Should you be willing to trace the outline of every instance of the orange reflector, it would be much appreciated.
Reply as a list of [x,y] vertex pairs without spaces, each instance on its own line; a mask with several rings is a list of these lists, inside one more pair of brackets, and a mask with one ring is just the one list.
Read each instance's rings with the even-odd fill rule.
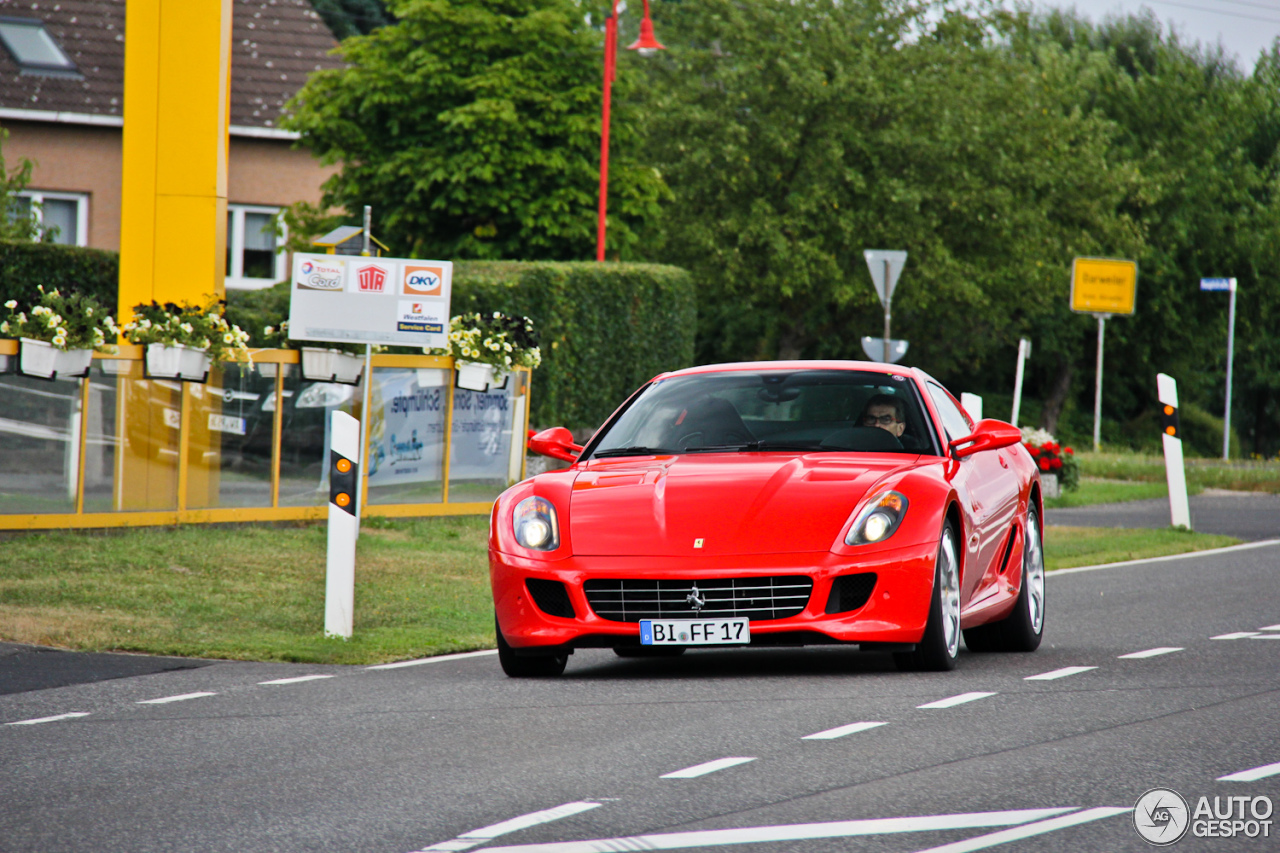
[[877,504],[880,506],[890,508],[896,511],[901,511],[902,507],[902,500],[896,495],[891,494],[886,496]]
[[1164,408],[1164,413],[1166,416],[1170,416],[1174,414],[1174,407],[1167,405]]
[[351,499],[349,495],[345,493],[338,493],[335,499],[335,503],[340,507],[344,508],[349,505]]
[[352,468],[352,464],[350,460],[343,458],[336,463],[336,467],[339,472],[344,474],[349,472]]
[[1171,436],[1175,435],[1176,431],[1173,426],[1168,426],[1165,430],[1166,433]]

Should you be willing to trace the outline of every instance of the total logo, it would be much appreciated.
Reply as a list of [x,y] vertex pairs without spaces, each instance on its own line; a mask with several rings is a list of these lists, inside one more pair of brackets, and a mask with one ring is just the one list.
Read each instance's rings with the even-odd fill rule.
[[342,290],[344,267],[342,262],[325,262],[312,259],[305,259],[300,263],[296,280],[298,289],[309,290],[336,291]]
[[403,293],[407,295],[428,296],[441,296],[444,277],[442,268],[433,266],[421,266],[405,265],[403,275]]
[[1133,817],[1135,829],[1144,840],[1156,846],[1169,846],[1182,839],[1189,831],[1196,838],[1270,837],[1274,805],[1268,796],[1216,796],[1212,798],[1200,796],[1194,811],[1182,796],[1172,789],[1154,788],[1143,794],[1134,806]]
[[355,272],[358,292],[365,293],[386,293],[387,270],[380,266],[371,264],[357,268]]

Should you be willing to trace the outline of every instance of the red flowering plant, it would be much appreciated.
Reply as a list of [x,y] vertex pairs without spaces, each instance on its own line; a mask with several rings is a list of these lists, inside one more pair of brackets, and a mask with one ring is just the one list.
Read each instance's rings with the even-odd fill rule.
[[1063,446],[1047,431],[1028,427],[1022,429],[1022,442],[1042,473],[1056,475],[1062,488],[1066,490],[1073,490],[1079,487],[1079,465],[1075,458],[1072,448]]

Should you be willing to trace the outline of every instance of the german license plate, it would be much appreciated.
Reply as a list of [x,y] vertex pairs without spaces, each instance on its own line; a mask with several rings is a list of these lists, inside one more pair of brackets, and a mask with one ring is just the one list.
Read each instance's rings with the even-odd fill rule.
[[706,645],[745,644],[750,642],[749,620],[743,616],[738,618],[699,620],[640,620],[641,645]]

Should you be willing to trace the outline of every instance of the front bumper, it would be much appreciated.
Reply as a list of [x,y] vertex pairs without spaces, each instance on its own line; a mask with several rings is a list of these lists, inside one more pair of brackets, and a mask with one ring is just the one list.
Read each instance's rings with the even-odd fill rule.
[[[796,616],[751,622],[752,645],[802,645],[823,643],[910,644],[920,641],[927,621],[933,583],[936,542],[851,556],[828,552],[712,557],[573,557],[550,562],[489,550],[491,581],[498,622],[509,646],[526,651],[636,645],[639,641],[639,623],[602,619],[592,610],[582,586],[589,579],[654,579],[695,581],[710,577],[757,577],[804,574],[813,580],[813,589],[805,608]],[[855,611],[831,614],[825,612],[834,577],[861,572],[876,572],[877,581],[868,601]],[[529,577],[563,582],[576,615],[573,619],[549,615],[538,608],[524,583]]]

